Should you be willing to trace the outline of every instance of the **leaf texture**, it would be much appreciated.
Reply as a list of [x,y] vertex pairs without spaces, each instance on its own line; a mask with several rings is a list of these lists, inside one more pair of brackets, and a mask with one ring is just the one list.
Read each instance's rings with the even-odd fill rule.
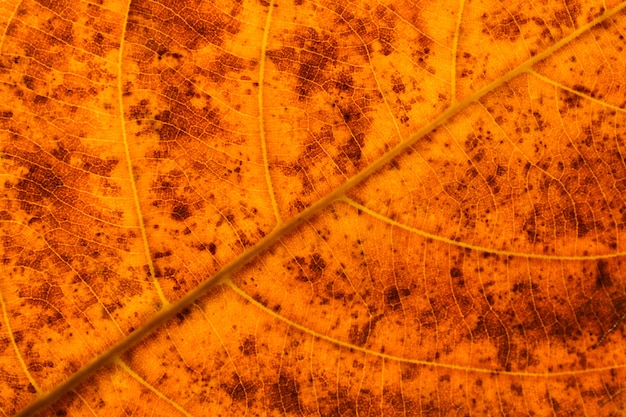
[[215,0],[100,0],[96,2],[11,0],[0,2],[0,136],[1,150],[0,407],[1,415],[317,416],[623,415],[626,407],[626,265],[626,143],[626,3],[603,1],[473,1]]

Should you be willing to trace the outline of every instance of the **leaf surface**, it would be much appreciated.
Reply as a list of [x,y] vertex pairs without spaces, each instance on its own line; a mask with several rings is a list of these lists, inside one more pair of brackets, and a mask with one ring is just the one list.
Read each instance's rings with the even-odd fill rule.
[[0,412],[4,415],[318,415],[322,416],[515,415],[623,415],[625,407],[626,228],[626,53],[626,3],[589,1],[499,2],[319,1],[105,1],[91,2],[0,1],[0,96],[2,277],[0,281]]

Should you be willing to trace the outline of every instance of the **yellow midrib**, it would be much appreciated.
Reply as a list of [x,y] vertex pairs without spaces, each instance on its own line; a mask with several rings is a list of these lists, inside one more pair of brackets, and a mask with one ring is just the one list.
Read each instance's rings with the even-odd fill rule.
[[[572,33],[541,53],[526,61],[500,78],[463,100],[454,103],[433,121],[399,144],[342,185],[294,217],[289,221],[281,224],[238,258],[225,265],[220,271],[197,287],[175,303],[167,305],[146,322],[142,328],[137,330],[86,365],[54,389],[43,396],[16,415],[16,417],[30,415],[47,406],[106,364],[114,360],[117,356],[137,343],[184,308],[216,286],[223,282],[232,274],[277,242],[284,236],[305,221],[345,196],[346,192],[358,185],[404,151],[408,147],[490,92],[521,74],[531,71],[533,65],[546,58],[599,23],[611,17],[626,8],[626,3],[622,3],[614,9],[607,11],[597,18]],[[623,367],[626,365],[617,365],[605,368],[596,368],[590,371],[586,370],[579,372],[595,372]],[[138,211],[140,207],[133,178],[133,187]],[[130,161],[130,153],[126,145],[129,168],[132,173],[132,165]],[[522,376],[530,376],[534,374],[521,373]],[[120,45],[120,70],[122,54]],[[121,76],[119,82],[121,101]],[[146,235],[142,226],[142,235]]]

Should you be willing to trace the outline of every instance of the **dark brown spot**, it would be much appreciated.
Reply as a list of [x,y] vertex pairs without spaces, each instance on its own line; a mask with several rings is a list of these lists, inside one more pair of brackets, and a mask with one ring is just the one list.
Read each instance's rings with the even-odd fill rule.
[[182,324],[186,319],[189,314],[191,314],[191,310],[187,307],[176,314],[176,316],[178,320],[178,324]]
[[221,384],[221,388],[230,396],[233,402],[250,401],[250,397],[256,390],[256,384],[252,381],[242,380],[237,374],[233,374],[233,384]]
[[281,372],[278,382],[273,384],[269,387],[270,401],[270,407],[273,409],[285,414],[295,413],[301,415],[303,414],[299,396],[299,385],[295,379]]
[[168,250],[164,252],[156,252],[154,256],[154,259],[157,259],[165,257],[171,256],[172,254],[171,250]]
[[319,253],[314,253],[311,258],[311,261],[309,265],[309,268],[314,274],[321,275],[323,271],[326,267],[326,263]]
[[256,346],[255,337],[253,336],[249,336],[244,339],[240,347],[239,348],[243,355],[248,356],[256,354]]
[[190,217],[191,213],[188,205],[184,204],[177,204],[172,211],[171,216],[174,220],[178,221],[182,221]]
[[598,274],[596,278],[596,286],[598,289],[602,288],[606,288],[612,285],[612,281],[608,266],[607,260],[598,260],[597,265]]

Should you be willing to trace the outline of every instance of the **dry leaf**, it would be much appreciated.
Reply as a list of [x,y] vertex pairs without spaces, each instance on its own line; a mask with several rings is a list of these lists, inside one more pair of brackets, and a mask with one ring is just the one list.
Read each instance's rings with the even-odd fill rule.
[[624,415],[626,400],[626,266],[624,262],[626,234],[626,52],[626,3],[603,1],[454,2],[261,0],[0,1],[0,126],[2,174],[2,275],[0,279],[0,414],[147,416],[306,415],[331,416]]

